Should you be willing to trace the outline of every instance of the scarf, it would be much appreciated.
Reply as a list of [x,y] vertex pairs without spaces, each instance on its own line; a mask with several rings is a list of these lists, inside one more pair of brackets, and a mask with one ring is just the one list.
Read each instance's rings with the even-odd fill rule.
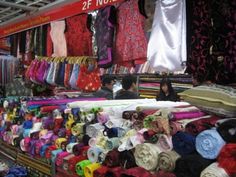
[[180,155],[174,151],[170,151],[166,152],[161,152],[159,156],[159,159],[158,163],[159,169],[160,169],[166,172],[170,172],[174,171],[176,162],[178,158],[179,160],[180,156]]
[[196,138],[196,149],[199,154],[203,157],[207,159],[216,159],[220,152],[220,151],[225,144],[225,142],[219,134],[215,129],[210,129],[212,130],[206,130],[200,133]]
[[148,143],[143,143],[145,144],[140,144],[135,147],[135,151],[134,156],[135,156],[136,164],[141,167],[142,167],[147,170],[155,170],[157,168],[158,162],[158,155],[159,155],[161,151],[156,145]]

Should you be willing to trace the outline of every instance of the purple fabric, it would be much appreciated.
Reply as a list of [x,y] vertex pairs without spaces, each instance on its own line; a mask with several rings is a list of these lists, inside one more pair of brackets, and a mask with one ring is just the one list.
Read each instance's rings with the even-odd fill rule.
[[172,112],[170,116],[171,120],[178,120],[187,119],[191,119],[201,117],[207,115],[203,112],[199,111],[195,112]]

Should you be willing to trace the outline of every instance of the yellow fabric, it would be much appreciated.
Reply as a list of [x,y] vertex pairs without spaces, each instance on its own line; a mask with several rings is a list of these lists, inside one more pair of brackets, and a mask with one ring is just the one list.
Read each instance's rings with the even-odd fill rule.
[[66,142],[68,140],[65,138],[57,138],[55,144],[58,149],[62,148],[61,147],[62,142]]
[[93,175],[94,171],[101,167],[102,166],[98,163],[94,163],[92,164],[91,164],[85,167],[84,172],[85,177],[93,177]]

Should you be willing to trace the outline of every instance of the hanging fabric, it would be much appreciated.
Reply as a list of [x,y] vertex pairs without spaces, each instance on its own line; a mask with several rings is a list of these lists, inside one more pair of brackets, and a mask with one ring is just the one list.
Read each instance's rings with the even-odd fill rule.
[[117,14],[117,30],[115,48],[115,62],[118,64],[131,67],[135,65],[136,64],[140,64],[144,63],[147,59],[147,40],[145,35],[144,28],[145,17],[141,14],[139,9],[138,0],[129,0],[124,2],[118,7]]
[[65,34],[67,46],[68,56],[92,56],[92,34],[88,27],[88,14],[80,14],[82,15],[77,15],[66,19],[66,32]]
[[51,22],[51,31],[50,33],[53,44],[53,51],[54,51],[52,55],[54,57],[58,57],[67,56],[67,50],[66,41],[64,33],[65,29],[65,21],[63,20],[61,21],[59,21]]
[[156,0],[156,6],[153,25],[150,40],[148,46],[148,59],[152,67],[157,71],[179,71],[183,70],[183,63],[186,62],[186,9],[185,0]]
[[100,10],[99,11],[95,22],[96,40],[96,41],[98,49],[97,55],[98,53],[98,63],[99,67],[106,68],[111,66],[113,59],[113,44],[115,25],[115,19],[114,21],[116,14],[115,7],[113,6],[108,6]]

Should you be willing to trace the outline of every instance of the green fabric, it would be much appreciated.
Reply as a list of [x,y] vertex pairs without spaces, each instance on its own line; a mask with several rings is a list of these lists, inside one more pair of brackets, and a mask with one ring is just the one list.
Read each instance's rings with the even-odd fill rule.
[[76,164],[76,173],[80,176],[84,176],[84,171],[85,167],[91,164],[92,163],[88,160],[84,160]]

